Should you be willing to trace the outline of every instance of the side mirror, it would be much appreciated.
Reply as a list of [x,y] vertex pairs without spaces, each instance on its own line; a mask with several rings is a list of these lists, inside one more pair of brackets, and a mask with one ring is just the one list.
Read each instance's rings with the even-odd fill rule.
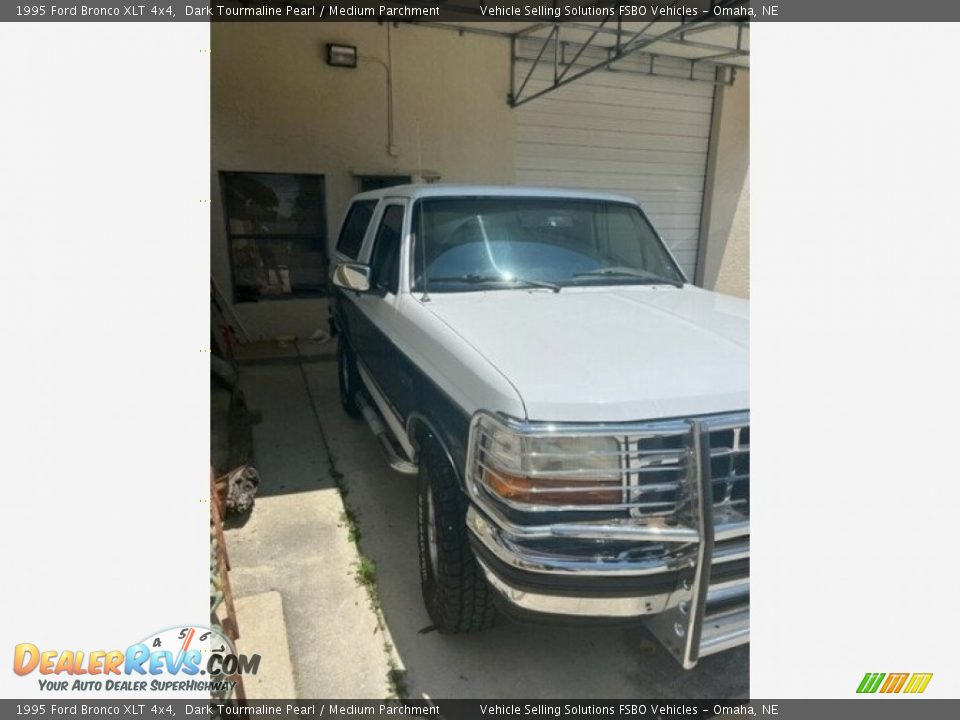
[[356,263],[344,263],[336,266],[333,275],[333,283],[335,286],[346,290],[358,292],[368,292],[370,288],[371,269],[370,266]]

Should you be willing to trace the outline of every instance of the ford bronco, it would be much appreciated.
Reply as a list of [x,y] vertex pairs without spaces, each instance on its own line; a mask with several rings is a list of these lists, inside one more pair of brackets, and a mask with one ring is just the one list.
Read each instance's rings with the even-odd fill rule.
[[603,193],[518,188],[427,185],[396,187],[358,194],[349,205],[335,250],[333,322],[339,336],[338,357],[341,403],[348,414],[367,420],[393,469],[418,476],[418,541],[423,598],[437,630],[453,634],[487,628],[499,611],[524,619],[552,622],[644,622],[686,669],[702,657],[749,641],[749,427],[747,302],[693,287],[635,200]]

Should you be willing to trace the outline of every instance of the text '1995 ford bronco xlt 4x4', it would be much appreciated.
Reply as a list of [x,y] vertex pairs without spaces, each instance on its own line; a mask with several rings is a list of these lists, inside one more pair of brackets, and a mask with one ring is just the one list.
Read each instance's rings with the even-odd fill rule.
[[428,185],[395,187],[356,195],[350,204],[338,239],[332,317],[338,334],[341,401],[349,414],[366,418],[394,469],[418,475],[418,538],[423,596],[437,630],[452,633],[483,629],[493,622],[497,608],[510,615],[552,622],[643,621],[687,669],[705,656],[749,641],[749,476],[748,303],[691,286],[635,200],[603,193],[515,188]]

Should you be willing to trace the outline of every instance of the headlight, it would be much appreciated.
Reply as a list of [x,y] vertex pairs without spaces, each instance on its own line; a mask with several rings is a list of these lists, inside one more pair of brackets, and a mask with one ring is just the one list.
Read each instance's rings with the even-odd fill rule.
[[565,435],[561,432],[530,435],[517,433],[491,416],[479,415],[471,438],[474,463],[473,478],[498,497],[512,504],[549,506],[558,508],[563,506],[615,504],[623,501],[622,472],[621,463],[622,451],[616,439],[608,435]]

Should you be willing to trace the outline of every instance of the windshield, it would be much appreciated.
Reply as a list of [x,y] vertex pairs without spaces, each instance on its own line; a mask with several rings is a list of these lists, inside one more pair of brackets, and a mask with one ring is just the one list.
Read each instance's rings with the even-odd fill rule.
[[415,234],[413,290],[458,292],[496,287],[562,287],[580,285],[668,284],[681,285],[685,280],[647,220],[635,206],[617,202],[559,198],[521,197],[424,198],[416,203],[412,229]]

